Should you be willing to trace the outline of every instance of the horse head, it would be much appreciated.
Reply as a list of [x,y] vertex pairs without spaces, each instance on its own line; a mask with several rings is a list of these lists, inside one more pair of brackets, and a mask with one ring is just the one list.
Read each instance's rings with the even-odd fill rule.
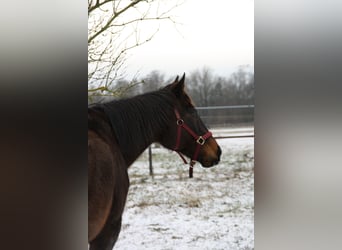
[[200,162],[203,167],[211,167],[215,165],[220,161],[221,149],[199,116],[190,97],[185,91],[185,87],[184,83],[185,77],[185,73],[179,81],[177,77],[173,83],[167,85],[164,89],[171,92],[174,97],[174,118],[172,122],[170,122],[168,129],[161,139],[160,143],[167,148],[174,150],[189,157],[193,162],[197,161]]

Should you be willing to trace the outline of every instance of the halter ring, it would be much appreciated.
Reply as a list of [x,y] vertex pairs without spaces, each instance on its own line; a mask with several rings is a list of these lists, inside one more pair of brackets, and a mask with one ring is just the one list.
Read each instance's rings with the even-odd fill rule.
[[177,120],[177,125],[179,126],[184,124],[184,120],[180,119]]
[[201,136],[200,135],[196,141],[198,144],[203,145],[204,145],[204,144],[206,140]]

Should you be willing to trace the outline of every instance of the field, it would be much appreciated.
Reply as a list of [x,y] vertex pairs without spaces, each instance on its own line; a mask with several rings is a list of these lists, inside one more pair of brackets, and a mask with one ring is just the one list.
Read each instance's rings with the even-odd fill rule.
[[[154,180],[149,175],[148,158],[147,151],[130,167],[129,172],[131,184],[124,214],[121,233],[114,249],[242,249],[254,249],[254,138],[241,138],[237,139],[222,139],[218,140],[223,152],[220,164],[210,169],[201,168],[200,164],[195,164],[193,180],[188,178],[188,166],[184,164],[177,154],[153,144],[153,160]],[[243,134],[251,129],[239,129],[237,130],[213,130],[214,136],[221,136],[229,134]]]

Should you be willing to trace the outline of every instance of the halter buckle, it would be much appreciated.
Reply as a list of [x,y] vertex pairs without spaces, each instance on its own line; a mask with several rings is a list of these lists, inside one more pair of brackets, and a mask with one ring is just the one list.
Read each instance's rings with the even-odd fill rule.
[[200,135],[196,141],[198,144],[203,145],[204,145],[204,144],[206,140],[201,136]]

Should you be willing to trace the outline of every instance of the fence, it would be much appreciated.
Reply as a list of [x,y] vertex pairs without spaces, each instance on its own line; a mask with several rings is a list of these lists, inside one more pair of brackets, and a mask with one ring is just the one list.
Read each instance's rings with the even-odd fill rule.
[[[201,107],[196,107],[199,115],[208,128],[230,128],[231,130],[227,132],[217,133],[214,138],[217,140],[222,139],[239,138],[243,138],[254,137],[254,105],[236,105],[234,106],[223,106]],[[148,149],[149,161],[149,174],[153,177],[152,147],[150,145]]]
[[233,106],[223,106],[201,107],[197,107],[198,112],[200,116],[203,121],[209,128],[218,127],[230,127],[243,126],[241,125],[248,126],[253,126],[254,122],[254,105],[237,105]]

